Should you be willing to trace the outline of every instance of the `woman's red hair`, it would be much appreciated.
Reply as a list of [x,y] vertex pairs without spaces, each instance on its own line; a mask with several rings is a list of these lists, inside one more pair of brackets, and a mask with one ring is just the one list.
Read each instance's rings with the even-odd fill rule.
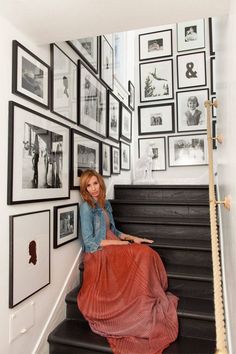
[[86,170],[81,174],[80,179],[80,193],[82,197],[89,205],[93,207],[95,206],[95,202],[93,198],[89,193],[87,190],[87,187],[89,183],[89,181],[93,176],[96,177],[100,186],[100,193],[97,202],[101,208],[104,208],[105,204],[106,194],[106,188],[103,177],[98,173],[94,170]]

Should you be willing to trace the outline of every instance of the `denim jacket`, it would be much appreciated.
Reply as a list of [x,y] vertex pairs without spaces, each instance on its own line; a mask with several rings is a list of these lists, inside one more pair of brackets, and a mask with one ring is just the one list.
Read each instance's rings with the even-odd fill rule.
[[[80,220],[81,230],[84,246],[85,252],[90,252],[92,253],[102,248],[100,245],[101,241],[106,238],[106,223],[105,219],[104,214],[101,207],[96,203],[94,208],[90,206],[87,202],[83,202],[80,208]],[[116,236],[120,237],[121,233],[120,231],[116,229],[112,212],[112,208],[110,202],[106,200],[105,205],[105,209],[109,217],[110,221],[110,229]]]

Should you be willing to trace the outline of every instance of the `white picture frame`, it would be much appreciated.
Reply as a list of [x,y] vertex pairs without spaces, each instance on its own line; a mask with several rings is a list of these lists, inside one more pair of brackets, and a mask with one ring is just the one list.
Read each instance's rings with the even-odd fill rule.
[[140,138],[138,139],[139,149],[139,158],[141,158],[144,156],[150,156],[150,149],[152,153],[152,171],[165,171],[166,169],[166,141],[165,137],[154,137],[152,138]]

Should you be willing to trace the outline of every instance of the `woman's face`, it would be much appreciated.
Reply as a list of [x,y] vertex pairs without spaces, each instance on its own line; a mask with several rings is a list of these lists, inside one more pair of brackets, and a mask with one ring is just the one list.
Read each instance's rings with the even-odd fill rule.
[[96,200],[98,199],[100,192],[100,185],[96,176],[92,176],[89,180],[88,182],[87,189],[88,193]]

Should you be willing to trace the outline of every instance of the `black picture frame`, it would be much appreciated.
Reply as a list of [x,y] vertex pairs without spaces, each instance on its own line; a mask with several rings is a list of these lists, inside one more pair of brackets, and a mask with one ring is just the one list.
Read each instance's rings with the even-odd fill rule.
[[121,115],[120,134],[120,138],[128,142],[131,142],[132,140],[132,113],[128,107],[122,103],[121,103],[120,107],[121,111]]
[[120,174],[120,148],[113,146],[111,146],[111,172],[113,175],[117,175]]
[[130,149],[130,145],[122,141],[120,141],[120,169],[125,171],[129,171],[131,168],[131,162],[130,160],[131,156]]
[[87,37],[73,40],[67,41],[68,45],[75,51],[92,70],[97,74],[98,74],[99,63],[100,51],[100,36],[90,36],[92,37]]
[[214,57],[215,53],[215,49],[214,34],[213,28],[214,26],[214,22],[213,18],[209,18],[208,20],[209,30],[209,41],[210,53],[211,57],[213,55]]
[[[212,105],[212,118],[217,118],[217,108],[216,107]],[[213,104],[216,99],[216,96],[213,96],[211,97],[211,101]]]
[[138,141],[138,150],[139,158],[142,158],[142,156],[149,156],[150,152],[150,148],[151,149],[152,155],[152,171],[165,171],[166,169],[166,138],[164,137],[152,137],[150,138],[139,138]]
[[103,83],[110,89],[113,90],[114,86],[114,54],[113,49],[111,45],[105,36],[103,35],[104,36],[100,36],[100,78]]
[[168,57],[173,55],[172,31],[172,29],[165,29],[167,30],[162,30],[153,32],[145,33],[139,35],[139,61],[149,60],[153,59],[162,58]]
[[103,177],[110,177],[111,175],[111,147],[109,144],[102,142],[101,145],[101,173]]
[[216,77],[215,74],[215,57],[210,57],[210,65],[211,81],[211,95],[216,95],[216,88],[215,84],[216,86],[215,77]]
[[119,142],[120,134],[120,129],[121,111],[120,107],[121,103],[119,99],[109,90],[107,92],[107,138],[116,142]]
[[129,108],[133,111],[135,110],[135,88],[132,82],[129,79],[128,84],[128,90],[129,94],[128,99],[128,104]]
[[217,122],[216,120],[212,120],[212,145],[213,150],[216,150],[217,148],[217,138],[216,140],[217,134]]
[[205,48],[205,20],[203,19],[196,19],[189,21],[181,22],[177,24],[177,51],[180,52],[200,49]]

